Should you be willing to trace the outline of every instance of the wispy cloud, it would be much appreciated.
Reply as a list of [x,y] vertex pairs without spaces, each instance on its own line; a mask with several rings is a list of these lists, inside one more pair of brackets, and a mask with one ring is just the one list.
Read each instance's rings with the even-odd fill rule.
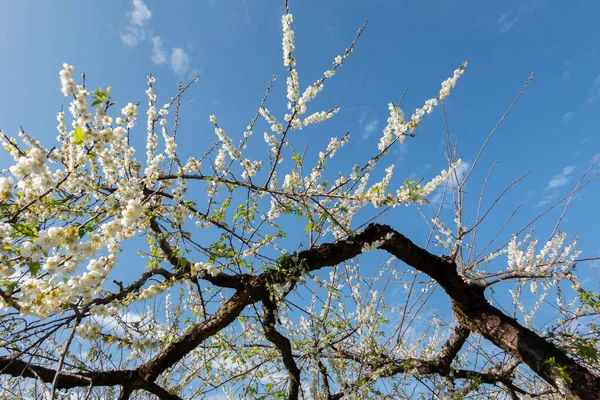
[[559,81],[564,84],[568,83],[570,81],[571,77],[571,71],[570,67],[572,63],[572,60],[569,60],[563,64],[561,68],[561,75]]
[[167,63],[167,55],[162,42],[161,38],[157,36],[152,38],[153,47],[152,50],[152,54],[151,59],[155,65],[162,65]]
[[515,14],[507,12],[501,15],[496,22],[497,27],[499,34],[504,34],[511,30],[520,20],[528,14],[532,13],[537,10],[543,5],[543,1],[536,1],[532,2],[528,2],[520,7]]
[[587,104],[592,103],[599,99],[600,99],[600,75],[598,75],[594,80],[590,86],[588,95]]
[[133,0],[134,8],[130,15],[131,23],[137,25],[142,26],[151,18],[152,14],[151,12],[142,0]]
[[[144,0],[132,0],[132,9],[126,13],[129,19],[128,24],[119,35],[125,46],[134,47],[145,41],[150,40],[152,44],[152,53],[150,57],[154,65],[164,65],[168,64],[175,73],[179,75],[184,75],[190,71],[191,61],[191,55],[182,47],[173,47],[170,55],[163,42],[163,39],[159,36],[152,36],[150,31],[149,22],[152,17],[152,12],[144,2]],[[196,75],[200,73],[200,68],[193,68]]]
[[363,139],[366,139],[370,137],[372,133],[376,130],[379,123],[379,121],[377,120],[372,120],[366,124],[363,129]]
[[121,39],[125,45],[133,47],[140,43],[141,41],[145,40],[148,35],[148,31],[147,24],[151,17],[152,13],[145,4],[143,0],[133,0],[133,11],[128,12],[129,20],[129,24],[120,35]]
[[545,187],[543,199],[537,203],[537,206],[543,206],[548,204],[557,197],[559,193],[558,189],[570,183],[573,178],[573,173],[576,169],[575,166],[565,166],[561,172],[553,176]]
[[565,123],[569,122],[572,118],[574,114],[574,112],[566,112],[563,116],[563,122]]
[[520,17],[521,16],[517,13],[514,17],[513,15],[512,19],[509,13],[503,13],[497,21],[497,24],[499,33],[503,34],[507,32],[512,29],[513,26],[519,21]]
[[173,48],[171,56],[170,64],[173,71],[178,74],[183,75],[188,72],[190,65],[190,58],[183,48]]
[[555,189],[564,186],[570,182],[572,174],[576,167],[572,166],[568,166],[563,168],[563,170],[558,174],[552,177],[548,184],[546,188],[548,190]]

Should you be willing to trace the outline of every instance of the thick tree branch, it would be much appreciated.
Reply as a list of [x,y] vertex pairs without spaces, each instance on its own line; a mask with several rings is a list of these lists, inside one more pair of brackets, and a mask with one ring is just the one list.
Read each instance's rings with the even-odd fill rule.
[[[150,222],[150,228],[155,232],[158,237],[160,247],[167,257],[168,260],[175,270],[181,273],[189,274],[191,271],[191,262],[182,257],[176,255],[168,241],[165,237],[157,221],[153,218]],[[243,288],[244,279],[248,278],[246,274],[241,274],[234,276],[220,272],[214,276],[204,272],[200,272],[195,278],[206,280],[217,286],[231,288],[239,290]]]
[[263,309],[265,313],[263,320],[263,328],[266,338],[275,345],[281,354],[284,365],[288,371],[289,381],[288,399],[293,400],[298,399],[300,386],[300,369],[298,368],[293,356],[290,341],[283,335],[275,329],[276,319],[275,313],[276,309],[276,305],[270,300],[263,300]]
[[[74,373],[63,371],[59,374],[56,384],[56,389],[65,389],[77,387],[98,386],[114,386],[123,385],[128,382],[133,382],[139,379],[135,371],[127,370],[115,370],[113,371],[83,372],[79,373]],[[54,369],[31,364],[21,360],[8,357],[0,356],[0,373],[16,377],[23,377],[36,379],[46,383],[52,383],[57,371]]]
[[153,381],[163,372],[181,360],[205,340],[230,324],[234,321],[246,306],[256,301],[251,295],[250,297],[248,289],[236,293],[222,305],[216,313],[201,323],[197,324],[175,341],[159,352],[155,357],[143,364],[137,369],[142,377],[148,381]]
[[291,276],[298,276],[306,271],[312,271],[328,266],[335,265],[360,254],[364,245],[376,243],[383,249],[417,270],[429,276],[437,282],[451,298],[454,312],[461,324],[489,340],[502,349],[527,365],[551,385],[582,399],[593,398],[597,396],[600,385],[600,378],[576,362],[560,349],[490,304],[485,297],[483,287],[466,282],[458,273],[456,264],[450,259],[437,256],[416,245],[410,240],[387,225],[371,224],[361,233],[351,238],[333,243],[324,244],[312,249],[299,252],[284,259],[281,266],[287,273],[273,272],[269,278],[282,283]]
[[[414,358],[408,359],[395,360],[391,359],[386,356],[380,356],[384,359],[380,363],[375,363],[371,360],[365,364],[370,366],[372,370],[362,375],[346,388],[328,397],[329,400],[337,400],[343,398],[348,390],[355,390],[366,384],[372,383],[381,378],[388,378],[399,374],[408,373],[417,374],[421,376],[432,375],[447,377],[452,379],[467,380],[493,385],[502,384],[510,391],[517,392],[521,394],[528,394],[526,392],[512,383],[512,370],[494,370],[481,372],[462,369],[454,369],[449,367],[445,367],[445,355],[441,355],[436,360],[423,360]],[[361,363],[365,361],[360,355],[347,351],[339,351],[334,354],[328,355],[331,359],[340,356]]]
[[159,399],[164,400],[182,400],[182,398],[176,395],[169,392],[160,386],[153,382],[150,382],[145,385],[143,389],[157,396]]
[[449,371],[451,365],[456,356],[463,346],[467,339],[470,333],[469,329],[459,324],[446,343],[445,343],[440,352],[440,356],[438,358],[438,367],[443,371]]
[[[455,315],[462,326],[458,328],[442,351],[442,362],[435,363],[411,360],[411,365],[392,362],[378,366],[377,376],[388,376],[416,368],[428,373],[447,374],[452,360],[466,339],[469,330],[478,333],[529,367],[554,387],[581,399],[596,398],[600,384],[600,378],[578,364],[559,348],[488,303],[482,287],[466,282],[458,273],[456,265],[451,259],[437,256],[421,248],[387,225],[372,224],[360,233],[348,239],[322,245],[284,257],[277,267],[254,277],[243,274],[236,276],[221,274],[216,276],[213,283],[223,287],[235,287],[237,291],[213,316],[195,326],[135,371],[112,371],[76,374],[65,372],[60,374],[57,384],[57,388],[94,385],[99,386],[121,385],[126,380],[136,379],[141,383],[152,382],[163,372],[178,362],[205,340],[233,322],[247,305],[263,300],[269,300],[269,288],[272,283],[292,284],[304,273],[339,264],[360,254],[365,246],[375,244],[417,270],[426,274],[437,282],[450,297]],[[29,377],[51,382],[56,371],[42,367],[31,366],[21,361],[3,357],[0,362],[4,374]],[[151,227],[159,237],[161,248],[175,267],[182,264],[164,237],[156,221],[152,221]],[[502,382],[496,374],[475,373],[485,383]],[[474,372],[457,370],[453,372],[458,379]],[[186,268],[191,268],[186,260]]]

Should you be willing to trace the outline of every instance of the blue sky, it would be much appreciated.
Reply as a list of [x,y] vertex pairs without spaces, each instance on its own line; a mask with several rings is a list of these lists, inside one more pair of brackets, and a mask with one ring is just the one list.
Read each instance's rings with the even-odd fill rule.
[[[388,114],[387,103],[399,100],[405,89],[409,89],[402,106],[409,114],[438,92],[440,83],[466,60],[470,65],[446,103],[452,139],[459,142],[458,153],[467,165],[471,165],[480,146],[533,71],[536,77],[488,147],[467,189],[467,223],[472,223],[483,179],[494,161],[499,161],[488,187],[485,204],[490,204],[497,194],[526,171],[532,171],[528,178],[507,195],[482,227],[482,239],[489,238],[519,204],[523,205],[503,237],[521,226],[571,190],[595,157],[600,156],[600,54],[598,21],[600,2],[589,0],[563,2],[547,0],[495,1],[290,0],[301,87],[314,82],[352,41],[359,26],[369,21],[356,49],[316,101],[313,111],[340,106],[340,113],[331,121],[301,132],[310,143],[309,157],[327,145],[330,136],[351,133],[351,141],[327,167],[332,176],[374,153]],[[281,53],[281,18],[284,1],[246,0],[160,1],[156,0],[52,1],[3,1],[0,10],[0,129],[14,137],[20,126],[50,148],[56,135],[56,112],[69,102],[61,95],[58,74],[64,62],[74,65],[78,74],[85,71],[90,89],[109,85],[119,106],[145,100],[146,75],[154,74],[161,105],[176,93],[177,83],[200,76],[183,101],[179,139],[181,153],[201,155],[215,138],[208,116],[214,113],[233,140],[239,139],[255,111],[273,73],[281,74],[266,107],[281,116],[285,108],[285,74]],[[405,144],[390,155],[388,163],[396,163],[396,184],[405,178],[429,180],[447,166],[444,153],[445,126],[441,109],[437,109]],[[598,197],[600,199],[600,181],[592,183],[578,194],[561,226],[572,237],[578,235],[586,257],[600,256]],[[428,231],[414,208],[401,208],[384,220],[422,246]],[[535,234],[543,245],[562,209],[557,209],[540,221]],[[587,288],[599,288],[589,262],[578,267]],[[145,130],[143,121],[131,138],[139,147],[138,154],[144,154]],[[10,159],[0,153],[0,169],[9,167]],[[435,311],[450,315],[444,300]],[[129,269],[123,281],[134,279]],[[300,245],[289,238],[293,251]]]
[[[600,3],[593,1],[556,2],[552,1],[326,1],[291,1],[301,86],[314,82],[348,45],[365,20],[370,21],[353,54],[315,103],[318,108],[342,107],[335,119],[304,133],[314,149],[321,149],[330,136],[350,132],[352,138],[330,173],[375,150],[387,116],[387,102],[398,101],[405,89],[409,89],[402,107],[409,112],[437,93],[440,83],[466,60],[470,66],[447,102],[452,140],[459,140],[459,156],[471,164],[480,145],[533,71],[536,78],[491,143],[468,190],[470,207],[476,204],[482,180],[495,159],[500,161],[488,190],[492,197],[524,172],[532,169],[531,176],[502,202],[487,226],[497,228],[517,205],[524,203],[515,226],[544,210],[544,206],[568,193],[595,156],[600,153],[600,64],[599,31],[595,29]],[[150,72],[156,77],[159,96],[166,102],[176,91],[176,84],[198,75],[200,80],[188,93],[182,110],[181,151],[204,153],[206,144],[215,138],[207,116],[214,113],[230,136],[238,139],[253,115],[272,74],[282,74],[266,107],[280,114],[285,106],[285,71],[281,64],[281,21],[283,1],[218,0],[163,2],[149,0],[86,2],[72,0],[57,2],[27,1],[3,2],[0,17],[0,88],[0,129],[13,136],[20,126],[50,147],[55,136],[55,115],[61,104],[68,105],[59,90],[58,72],[65,61],[75,66],[78,73],[85,72],[90,87],[113,85],[113,95],[120,105],[145,99],[145,78]],[[390,157],[400,178],[429,179],[445,167],[443,116],[439,110],[427,117],[415,137]],[[600,255],[597,231],[600,215],[596,210],[600,184],[596,182],[579,193],[561,227],[571,234],[578,234],[587,257]],[[415,212],[407,211],[395,227],[417,241],[424,239],[423,225],[409,223],[419,219]],[[557,212],[541,223],[539,232],[553,228]],[[0,155],[0,169],[8,166],[9,158]],[[138,141],[143,147],[144,135],[140,128]]]

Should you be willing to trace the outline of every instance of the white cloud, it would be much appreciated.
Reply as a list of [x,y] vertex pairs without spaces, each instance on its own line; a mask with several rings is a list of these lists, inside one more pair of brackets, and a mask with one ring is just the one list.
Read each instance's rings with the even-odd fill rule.
[[162,65],[167,63],[167,55],[164,49],[163,44],[161,38],[157,36],[152,38],[153,47],[151,59],[155,65]]
[[201,75],[203,70],[202,67],[197,67],[199,68],[194,68],[190,70],[187,76],[187,80],[191,80]]
[[497,21],[497,25],[498,27],[499,33],[503,34],[507,32],[517,23],[520,18],[520,17],[519,13],[512,18],[511,19],[508,13],[503,13]]
[[135,25],[142,26],[151,18],[152,14],[151,12],[142,0],[133,0],[134,9],[130,14],[130,19],[131,23]]
[[571,78],[571,72],[570,67],[572,63],[572,60],[569,60],[563,64],[561,68],[562,74],[561,72],[560,82],[564,83],[565,84],[569,82]]
[[[172,70],[177,74],[184,75],[190,71],[190,55],[181,47],[173,48],[170,57],[167,51],[160,36],[151,36],[151,32],[148,26],[152,13],[143,0],[132,0],[133,7],[127,14],[129,21],[128,25],[124,28],[120,34],[120,38],[126,46],[133,47],[144,41],[150,39],[152,43],[152,53],[150,58],[155,65],[162,65],[169,64]],[[201,70],[194,68],[194,74],[199,74]]]
[[566,123],[573,117],[574,113],[575,112],[566,112],[563,116],[563,122]]
[[594,102],[600,98],[600,75],[598,75],[592,83],[589,90],[589,93],[587,101],[588,104]]
[[539,207],[550,204],[553,200],[557,198],[559,191],[558,189],[566,185],[571,181],[573,172],[575,171],[575,166],[568,166],[563,168],[563,169],[560,173],[553,176],[548,183],[545,189],[545,194],[542,200],[541,200],[535,205]]
[[360,107],[358,122],[359,126],[363,126],[367,116],[367,108],[363,106]]
[[571,179],[571,175],[576,168],[573,166],[568,166],[563,168],[563,170],[558,174],[552,177],[547,186],[546,190],[555,189],[567,185]]
[[144,30],[134,26],[128,26],[124,29],[126,30],[119,35],[124,44],[128,46],[133,47],[145,39],[146,34]]
[[377,126],[379,122],[378,120],[372,120],[365,125],[363,129],[363,139],[366,139],[370,137],[373,132],[377,129]]
[[173,48],[171,56],[170,64],[173,71],[178,74],[182,75],[186,73],[189,69],[190,65],[190,58],[183,48]]
[[540,8],[544,5],[544,0],[533,0],[535,1],[525,2],[513,16],[509,13],[505,13],[500,16],[496,22],[497,27],[500,34],[506,33],[512,29],[521,19],[522,17],[534,12]]
[[142,0],[133,0],[133,10],[127,13],[129,17],[129,24],[120,35],[121,39],[125,45],[133,47],[142,41],[145,40],[148,35],[147,21],[151,18],[152,14],[151,12]]

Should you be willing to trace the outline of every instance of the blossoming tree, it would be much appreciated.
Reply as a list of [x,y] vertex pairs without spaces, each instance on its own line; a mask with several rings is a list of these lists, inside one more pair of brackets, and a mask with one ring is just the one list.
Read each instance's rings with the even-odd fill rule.
[[[0,179],[0,307],[1,313],[0,369],[2,398],[205,398],[220,393],[235,398],[340,398],[489,397],[596,398],[600,395],[595,318],[600,308],[597,294],[582,289],[573,271],[580,252],[558,229],[541,249],[523,230],[492,251],[474,251],[477,228],[491,210],[479,210],[473,227],[463,224],[464,184],[470,177],[456,173],[460,163],[448,150],[449,168],[425,183],[409,181],[392,188],[393,164],[384,168],[389,152],[417,131],[425,116],[442,104],[466,69],[466,62],[442,83],[440,91],[407,119],[399,104],[389,103],[389,118],[376,150],[348,171],[324,170],[351,137],[334,137],[315,158],[301,152],[309,127],[334,117],[338,109],[311,110],[311,102],[348,59],[362,31],[325,74],[308,87],[301,87],[296,67],[292,16],[287,10],[283,18],[283,63],[287,70],[287,113],[279,117],[267,109],[273,78],[256,114],[241,137],[228,135],[215,115],[210,117],[216,136],[215,143],[187,160],[179,158],[176,139],[180,101],[189,85],[180,87],[177,97],[160,107],[153,85],[154,77],[148,77],[146,117],[146,155],[141,159],[130,142],[130,132],[137,131],[139,107],[131,102],[118,111],[109,88],[91,91],[74,77],[74,67],[65,64],[60,76],[63,94],[71,100],[67,111],[59,111],[57,145],[49,149],[22,130],[16,139],[2,133],[2,144],[15,163]],[[454,194],[453,227],[447,229],[438,213],[427,228],[442,251],[439,255],[401,234],[402,221],[381,219],[389,208],[424,204],[435,189]],[[556,286],[569,294],[557,303],[558,315],[545,326],[535,326],[533,316]],[[440,289],[452,318],[423,318],[435,289]],[[509,283],[512,304],[498,307],[489,300],[494,286]],[[128,282],[115,280],[115,272],[143,259],[147,267]],[[263,147],[262,159],[248,158],[248,146]],[[138,260],[120,253],[133,246],[140,252]],[[268,131],[256,139],[255,134],[266,123]],[[145,314],[131,311],[146,306]],[[534,302],[526,307],[524,297]]]

